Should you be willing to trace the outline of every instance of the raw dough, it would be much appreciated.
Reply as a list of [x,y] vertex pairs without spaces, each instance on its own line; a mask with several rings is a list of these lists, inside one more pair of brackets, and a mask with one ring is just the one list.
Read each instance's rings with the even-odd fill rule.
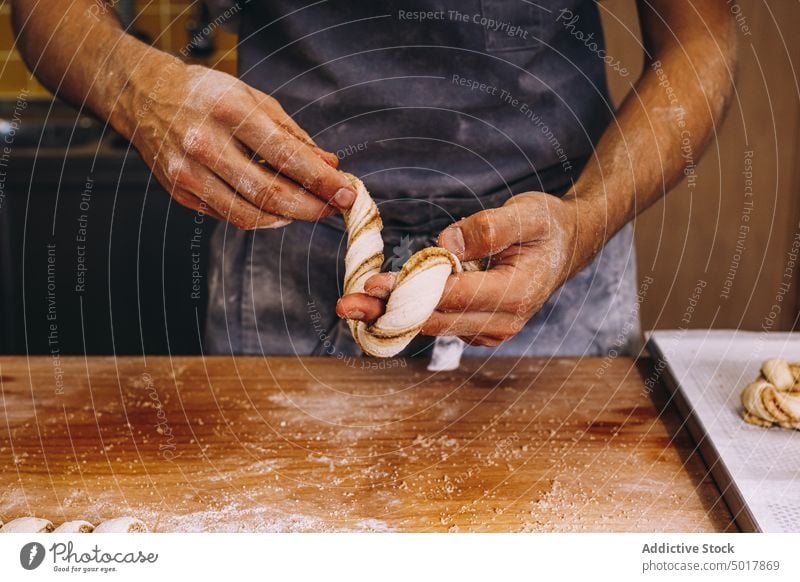
[[95,528],[93,533],[147,533],[148,529],[142,521],[132,517],[121,517],[108,520],[101,523]]
[[[398,273],[394,288],[387,302],[385,313],[372,324],[354,320],[347,321],[357,344],[369,355],[380,357],[391,357],[403,350],[419,332],[438,304],[442,296],[447,278],[453,273],[480,268],[479,261],[473,261],[463,267],[458,258],[449,251],[440,247],[428,247],[412,255]],[[362,182],[355,176],[347,174],[353,185],[357,195],[353,206],[343,213],[348,235],[348,246],[345,259],[345,272],[344,293],[363,293],[365,280],[379,273],[384,260],[381,232],[383,226],[378,209]]]
[[46,519],[33,517],[21,517],[13,520],[7,523],[0,529],[0,533],[48,533],[53,531],[54,527],[52,523]]
[[53,523],[43,518],[29,517],[21,517],[13,520],[3,526],[0,521],[0,533],[109,533],[148,533],[148,528],[141,520],[131,517],[123,517],[110,519],[103,522],[96,527],[86,520],[75,520],[66,522],[54,529]]
[[89,522],[82,520],[72,520],[74,521],[69,521],[62,524],[55,529],[53,533],[91,533],[95,528],[95,526]]
[[757,380],[746,386],[741,395],[741,400],[744,410],[742,415],[745,421],[758,426],[770,427],[776,424],[785,428],[800,429],[800,363],[789,363],[781,358],[766,360],[761,366],[761,375]]

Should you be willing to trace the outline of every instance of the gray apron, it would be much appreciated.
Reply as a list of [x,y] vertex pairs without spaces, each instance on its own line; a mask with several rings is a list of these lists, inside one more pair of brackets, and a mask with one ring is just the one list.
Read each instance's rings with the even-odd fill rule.
[[[301,7],[296,1],[251,0],[240,13],[239,76],[248,84],[275,97],[322,147],[340,156],[340,168],[359,176],[377,201],[384,223],[386,269],[396,270],[411,253],[433,243],[439,232],[451,222],[479,211],[500,206],[514,194],[534,190],[561,196],[576,178],[612,115],[601,57],[602,33],[595,3],[578,0],[527,2],[513,0],[324,2]],[[340,216],[315,223],[294,223],[282,229],[244,232],[222,223],[213,236],[206,343],[208,353],[329,355],[341,357],[360,354],[346,326],[334,313],[341,289],[346,238]],[[640,336],[631,225],[615,236],[588,267],[565,283],[516,337],[497,348],[467,348],[465,354],[540,355],[598,355],[630,352]],[[429,350],[432,339],[420,337],[403,354],[413,355]],[[598,45],[586,47],[587,34],[593,34]]]

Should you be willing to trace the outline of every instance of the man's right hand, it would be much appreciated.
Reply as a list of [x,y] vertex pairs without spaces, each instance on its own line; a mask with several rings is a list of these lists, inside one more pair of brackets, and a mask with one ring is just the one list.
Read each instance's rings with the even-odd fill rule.
[[196,65],[187,65],[168,55],[154,56],[152,51],[132,75],[127,90],[114,110],[112,122],[137,148],[160,182],[180,204],[230,222],[241,229],[274,228],[286,225],[294,219],[314,221],[353,204],[355,194],[349,180],[337,169],[337,156],[319,148],[305,131],[294,122],[276,100],[227,74]]

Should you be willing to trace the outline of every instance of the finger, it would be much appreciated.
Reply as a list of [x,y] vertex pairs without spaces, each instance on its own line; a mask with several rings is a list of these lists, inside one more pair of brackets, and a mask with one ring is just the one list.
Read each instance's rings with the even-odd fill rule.
[[220,220],[225,221],[224,217],[209,207],[208,204],[187,191],[179,188],[176,188],[171,194],[172,198],[176,200],[180,204],[201,214]]
[[295,183],[248,158],[232,141],[211,147],[188,144],[187,152],[195,159],[206,164],[236,192],[257,207],[269,213],[298,220],[315,221],[330,215],[334,212],[333,208]]
[[422,335],[437,336],[465,336],[469,337],[484,335],[502,339],[507,339],[518,333],[525,323],[525,319],[514,314],[501,313],[495,314],[475,312],[469,312],[454,314],[437,312],[433,313],[421,330]]
[[340,209],[348,209],[355,200],[356,194],[350,181],[344,174],[335,170],[314,153],[310,147],[290,134],[263,111],[258,110],[246,118],[234,132],[237,138],[259,155],[276,171],[287,176],[324,201],[328,201]]
[[264,167],[253,163],[257,174],[261,172],[261,185],[248,182],[237,181],[237,190],[256,206],[273,214],[295,219],[310,221],[317,221],[332,215],[336,212],[332,205],[324,202],[292,181]]
[[292,220],[278,216],[263,211],[236,194],[230,187],[210,170],[198,163],[185,160],[179,163],[172,163],[169,171],[174,177],[174,183],[204,202],[223,219],[244,230],[248,230],[260,228],[275,228],[289,224]]
[[536,281],[543,279],[526,270],[518,269],[511,265],[498,265],[488,271],[465,272],[453,274],[447,279],[442,297],[437,307],[437,311],[452,312],[474,311],[479,312],[515,312],[522,305],[533,304],[541,293]]
[[393,290],[397,275],[397,272],[385,272],[374,275],[365,281],[364,288],[365,293],[373,297],[385,300],[387,299]]
[[335,154],[322,149],[318,145],[304,129],[296,123],[292,117],[288,115],[277,100],[254,89],[250,89],[259,106],[265,111],[291,134],[311,147],[314,152],[333,168],[337,168],[339,160]]
[[542,239],[549,230],[549,218],[544,197],[531,197],[530,202],[509,204],[499,208],[482,211],[465,218],[448,227],[439,235],[438,244],[454,253],[462,261],[475,260],[496,254],[512,245]]
[[336,308],[337,315],[342,318],[370,322],[379,318],[385,311],[385,302],[381,300],[362,293],[351,293],[340,298],[337,303]]

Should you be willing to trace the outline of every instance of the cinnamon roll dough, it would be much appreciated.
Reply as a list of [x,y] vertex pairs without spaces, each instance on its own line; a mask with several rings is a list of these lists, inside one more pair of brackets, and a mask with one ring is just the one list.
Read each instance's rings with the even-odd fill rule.
[[745,387],[741,395],[743,410],[742,416],[745,421],[758,426],[769,427],[775,425],[791,429],[800,429],[800,363],[790,363],[782,359],[776,358],[765,361],[762,365],[761,374],[758,379]]
[[[348,324],[356,342],[366,354],[379,357],[391,357],[403,350],[419,332],[424,324],[434,311],[442,296],[447,278],[453,273],[480,268],[480,261],[472,261],[463,265],[449,250],[440,247],[428,247],[412,255],[402,267],[396,279],[395,286],[387,301],[385,313],[372,324],[350,319]],[[381,232],[383,226],[377,206],[361,181],[353,175],[346,174],[351,181],[356,192],[356,198],[351,208],[343,213],[348,236],[348,246],[345,259],[345,272],[344,293],[363,293],[366,280],[379,273],[384,260]]]
[[141,520],[131,517],[112,518],[101,523],[96,527],[88,521],[76,520],[66,522],[54,529],[53,523],[46,519],[33,517],[20,517],[0,526],[0,533],[134,533],[148,533],[148,528]]
[[53,531],[53,525],[49,520],[35,517],[22,517],[13,520],[3,525],[0,529],[0,533],[48,533]]
[[95,528],[95,526],[89,522],[82,520],[74,520],[63,523],[54,530],[53,533],[91,533]]

